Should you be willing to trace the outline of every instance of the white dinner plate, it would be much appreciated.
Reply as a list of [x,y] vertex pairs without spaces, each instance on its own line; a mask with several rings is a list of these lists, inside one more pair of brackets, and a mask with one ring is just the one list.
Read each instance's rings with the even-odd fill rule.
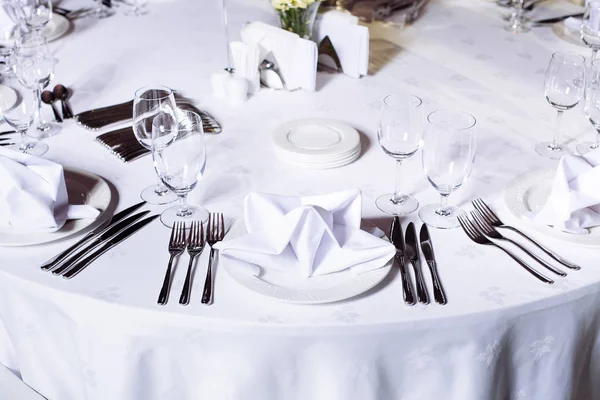
[[579,29],[575,29],[569,26],[562,21],[552,25],[552,31],[557,37],[570,43],[584,47],[587,47],[583,41],[582,42],[581,35]]
[[[228,267],[227,258],[223,257],[218,260],[220,264],[237,283],[256,293],[279,301],[300,304],[319,304],[335,302],[355,297],[371,289],[381,282],[389,273],[393,264],[393,258],[380,268],[361,274],[354,274],[348,270],[335,273],[307,278],[303,278],[280,271],[261,269],[260,277],[253,275],[250,268],[246,270],[238,267]],[[242,222],[233,226],[229,235],[237,236],[246,233]],[[371,223],[364,221],[366,227],[360,227],[368,232],[374,227]]]
[[504,199],[509,210],[518,218],[539,232],[560,240],[574,244],[595,247],[600,247],[600,227],[591,228],[588,235],[580,235],[567,233],[543,224],[537,223],[525,217],[528,213],[539,211],[546,201],[550,193],[555,175],[555,170],[537,170],[530,172],[524,173],[513,180],[508,186],[504,193]]
[[[52,17],[45,27],[41,31],[42,34],[47,40],[49,42],[53,41],[65,35],[69,31],[70,27],[70,21],[64,16],[54,13],[53,13]],[[2,38],[0,40],[0,45],[8,46],[12,46],[12,43],[6,39]]]
[[360,155],[361,151],[359,147],[355,152],[351,154],[340,159],[330,160],[322,162],[308,161],[293,159],[288,157],[284,154],[278,154],[279,158],[291,165],[311,169],[329,169],[344,166],[351,163],[357,159]]
[[69,168],[64,168],[65,181],[69,199],[69,204],[76,205],[84,204],[89,205],[97,209],[102,213],[95,219],[68,220],[60,230],[49,233],[17,233],[4,230],[0,230],[0,246],[22,246],[40,244],[62,239],[81,232],[84,230],[90,230],[106,221],[111,215],[107,212],[111,199],[111,191],[109,186],[105,180],[97,175],[80,170]]
[[8,110],[15,106],[18,98],[15,90],[7,86],[0,84],[0,117],[3,111]]

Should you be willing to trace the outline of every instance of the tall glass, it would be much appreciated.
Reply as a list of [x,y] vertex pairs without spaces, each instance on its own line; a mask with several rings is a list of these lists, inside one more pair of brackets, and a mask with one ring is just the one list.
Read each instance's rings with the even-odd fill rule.
[[562,53],[558,52],[553,54],[546,73],[545,82],[545,95],[546,99],[557,111],[557,117],[556,128],[552,142],[542,142],[535,147],[536,152],[542,156],[554,159],[560,159],[563,155],[571,153],[568,149],[557,142],[561,134],[561,122],[564,111],[574,108],[582,99],[585,82],[585,57],[572,53]]
[[52,17],[52,0],[15,0],[21,7],[24,17],[26,25],[37,35],[41,36],[42,29],[48,24]]
[[421,108],[422,100],[416,96],[400,94],[387,96],[383,100],[381,115],[378,128],[378,142],[385,153],[396,160],[396,183],[394,192],[382,195],[376,199],[376,205],[383,212],[393,215],[404,215],[415,211],[419,205],[418,201],[413,197],[402,193],[401,180],[402,162],[414,155],[420,147],[422,141],[423,119]]
[[592,49],[592,54],[591,61],[595,60],[597,53],[600,48],[600,0],[592,0],[587,2],[582,23],[580,30],[582,40],[586,45]]
[[585,99],[585,112],[596,131],[596,137],[595,141],[578,144],[576,148],[578,153],[582,155],[590,151],[600,148],[600,59],[592,62],[587,81]]
[[430,114],[427,119],[427,128],[425,133],[422,154],[423,167],[428,180],[441,196],[441,203],[428,205],[419,210],[419,215],[423,222],[432,227],[446,229],[457,227],[459,223],[457,218],[463,211],[458,208],[448,205],[449,195],[461,187],[471,173],[476,151],[476,119],[468,113],[448,110],[439,110]]
[[530,31],[529,20],[525,15],[523,7],[524,5],[524,0],[512,0],[511,4],[512,8],[511,14],[509,18],[508,23],[505,27],[505,29],[513,33],[527,32]]
[[[144,87],[137,90],[134,95],[133,114],[133,131],[139,143],[149,150],[152,150],[152,122],[157,115],[164,113],[170,114],[177,120],[177,111],[175,99],[172,89],[164,86],[158,86],[154,87]],[[158,181],[156,185],[148,187],[142,191],[141,198],[151,204],[167,204],[177,200],[177,196],[173,193],[171,193],[158,177]]]
[[206,222],[209,214],[205,208],[187,205],[187,196],[197,185],[203,176],[206,164],[206,152],[202,119],[198,114],[188,111],[180,111],[177,120],[173,114],[163,113],[156,116],[153,121],[152,138],[153,145],[152,152],[155,169],[160,178],[169,189],[179,197],[181,203],[164,211],[161,215],[161,221],[168,227],[172,227],[175,222],[182,222],[190,227],[192,221],[201,221]]

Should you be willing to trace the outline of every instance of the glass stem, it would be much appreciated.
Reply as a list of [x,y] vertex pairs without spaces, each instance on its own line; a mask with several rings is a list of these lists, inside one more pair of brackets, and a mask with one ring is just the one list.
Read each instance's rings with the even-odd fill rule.
[[179,195],[179,201],[180,203],[179,208],[175,214],[179,217],[187,217],[192,214],[191,213],[187,205],[187,194],[183,194],[185,195]]
[[591,61],[589,62],[593,62],[596,58],[598,50],[595,46],[593,49],[592,47],[592,54]]
[[29,142],[27,135],[27,130],[23,130],[19,132],[21,137],[21,144],[19,148],[22,152],[23,151],[30,149],[32,147]]
[[157,182],[156,186],[154,190],[157,195],[162,196],[168,193],[168,190],[160,178],[161,177],[157,177]]
[[447,216],[451,214],[450,213],[448,209],[448,202],[449,194],[439,194],[441,195],[440,206],[436,212],[436,214],[443,216]]
[[596,149],[600,147],[600,127],[596,132],[596,139],[594,143],[591,146],[592,149]]
[[37,102],[37,107],[38,125],[38,129],[42,130],[44,129],[44,125],[42,121],[41,112],[41,94],[42,90],[40,85],[39,84],[36,90],[35,89],[35,94]]
[[402,167],[402,160],[396,160],[396,177],[395,188],[394,193],[391,200],[393,204],[401,204],[403,201],[403,197],[401,191],[401,181],[402,173],[401,175]]
[[556,128],[553,139],[550,145],[549,146],[551,150],[560,150],[560,145],[558,144],[558,140],[561,130],[561,125],[563,113],[563,110],[557,110]]

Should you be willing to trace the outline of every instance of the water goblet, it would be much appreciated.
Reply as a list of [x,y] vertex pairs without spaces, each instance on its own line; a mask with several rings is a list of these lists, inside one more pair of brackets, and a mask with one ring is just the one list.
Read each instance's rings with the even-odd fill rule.
[[580,31],[582,41],[589,47],[592,49],[592,54],[591,61],[595,60],[599,48],[600,50],[600,1],[596,0],[588,1],[585,8],[584,15]]
[[414,155],[420,147],[422,140],[423,121],[421,108],[422,100],[415,96],[402,94],[386,96],[383,100],[382,109],[378,129],[378,141],[384,152],[396,160],[396,184],[394,193],[382,195],[376,199],[376,205],[383,212],[393,215],[404,215],[415,211],[419,205],[418,201],[413,197],[402,193],[401,184],[401,169],[403,161]]
[[453,228],[459,226],[457,216],[464,212],[458,208],[448,205],[449,195],[461,187],[471,173],[476,151],[476,119],[471,115],[464,112],[448,110],[439,110],[431,113],[427,118],[427,123],[422,152],[423,167],[428,180],[441,196],[441,203],[428,205],[419,210],[419,215],[423,222],[432,227],[443,229]]
[[576,146],[577,152],[582,155],[590,151],[600,148],[600,60],[594,60],[591,65],[585,91],[585,112],[596,131],[596,140],[592,142],[587,142],[581,143]]

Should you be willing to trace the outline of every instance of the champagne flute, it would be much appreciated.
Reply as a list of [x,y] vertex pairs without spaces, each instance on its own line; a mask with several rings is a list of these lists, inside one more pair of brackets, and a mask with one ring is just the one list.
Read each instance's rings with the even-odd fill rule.
[[593,0],[588,2],[587,2],[582,23],[580,30],[581,38],[586,45],[592,49],[592,54],[591,61],[594,61],[597,53],[600,48],[600,0]]
[[[154,87],[144,87],[139,89],[135,92],[133,108],[133,131],[139,143],[149,150],[152,150],[152,121],[158,114],[167,113],[173,116],[177,121],[177,111],[175,99],[172,89],[164,86],[158,86]],[[156,185],[148,187],[142,191],[141,198],[151,204],[167,204],[176,200],[177,196],[168,189],[157,176],[158,181]]]
[[553,159],[558,159],[571,152],[566,147],[562,146],[558,143],[558,138],[561,133],[561,122],[564,111],[572,109],[581,101],[585,80],[585,58],[579,54],[558,52],[553,54],[546,73],[545,82],[545,95],[546,99],[557,111],[556,128],[552,142],[542,142],[535,147],[536,152],[541,155]]
[[403,161],[414,155],[420,147],[422,139],[422,114],[421,110],[422,100],[416,96],[401,94],[397,95],[390,95],[384,98],[378,130],[378,141],[384,152],[396,160],[396,184],[394,193],[382,195],[376,199],[376,205],[383,212],[393,215],[403,215],[415,211],[419,205],[418,201],[413,197],[402,193],[401,184],[401,169]]
[[209,215],[207,210],[201,207],[187,205],[187,196],[197,185],[204,173],[206,162],[206,152],[202,119],[198,114],[190,111],[180,111],[177,118],[174,114],[166,113],[159,114],[153,119],[152,130],[152,154],[156,171],[160,178],[167,187],[179,197],[181,203],[164,211],[161,215],[161,220],[166,227],[171,227],[177,222],[181,222],[185,225],[189,225],[193,221],[207,221]]
[[422,154],[423,167],[428,180],[441,195],[441,205],[433,204],[425,206],[419,211],[419,215],[423,222],[432,227],[443,229],[453,228],[459,226],[457,216],[463,213],[458,207],[448,206],[448,198],[450,194],[460,188],[470,175],[475,156],[476,146],[476,119],[468,113],[448,110],[439,110],[431,113],[427,119],[427,128],[425,133]]
[[591,65],[590,74],[586,85],[585,102],[585,112],[596,131],[596,140],[592,142],[586,142],[576,145],[577,152],[582,155],[590,151],[600,148],[600,60],[594,60]]

